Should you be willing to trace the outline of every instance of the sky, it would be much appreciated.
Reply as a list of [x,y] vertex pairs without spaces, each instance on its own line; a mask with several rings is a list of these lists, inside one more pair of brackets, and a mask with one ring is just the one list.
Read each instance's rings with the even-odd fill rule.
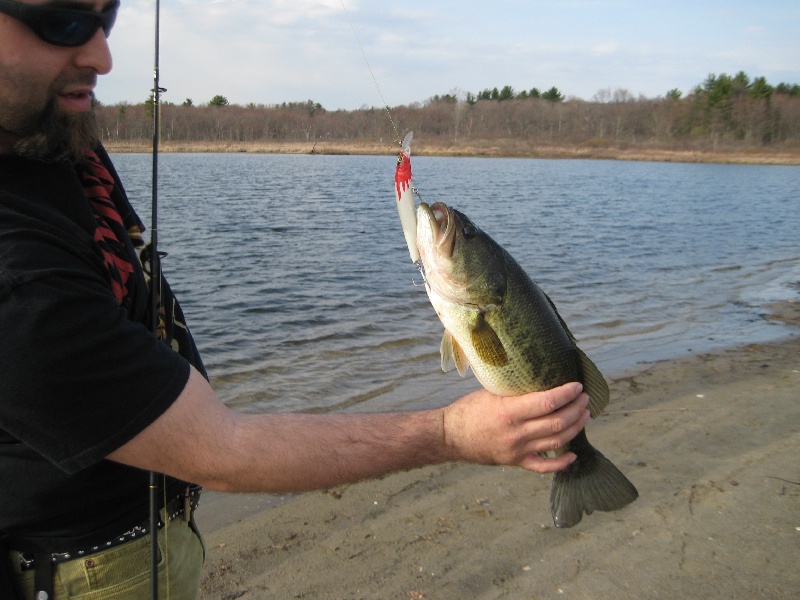
[[[516,91],[557,87],[564,96],[591,100],[609,91],[624,90],[635,97],[657,98],[676,88],[686,94],[712,74],[745,72],[752,79],[763,75],[769,84],[800,83],[800,3],[796,0],[594,0],[161,0],[159,78],[165,102],[180,103],[190,98],[195,105],[205,104],[218,94],[235,104],[275,104],[313,100],[329,110],[419,104],[436,95],[473,93],[509,85]],[[124,0],[109,42],[115,63],[112,73],[101,78],[95,94],[103,104],[140,103],[148,97],[153,86],[155,0]]]

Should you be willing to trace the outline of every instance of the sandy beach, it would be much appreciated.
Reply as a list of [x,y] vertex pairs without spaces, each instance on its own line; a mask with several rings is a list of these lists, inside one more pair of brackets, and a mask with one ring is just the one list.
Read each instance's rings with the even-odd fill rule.
[[451,464],[415,470],[332,490],[303,494],[275,506],[272,496],[205,494],[197,518],[206,535],[207,553],[201,596],[205,600],[312,598],[336,599],[653,598],[795,598],[800,588],[800,437],[800,304],[792,302],[774,306],[773,318],[789,323],[786,339],[643,365],[638,371],[610,380],[612,400],[605,414],[588,424],[588,438],[636,484],[641,498],[621,512],[587,515],[579,525],[569,530],[554,529],[549,512],[550,478],[518,469]]

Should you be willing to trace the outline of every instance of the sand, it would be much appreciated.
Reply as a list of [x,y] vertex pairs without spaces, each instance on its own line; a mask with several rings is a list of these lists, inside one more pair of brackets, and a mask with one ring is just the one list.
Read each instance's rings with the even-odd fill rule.
[[[800,335],[791,327],[787,338],[776,343],[751,345],[646,365],[638,372],[611,381],[612,401],[605,414],[588,425],[589,439],[629,476],[638,488],[640,499],[616,513],[595,513],[570,530],[554,529],[549,512],[550,478],[518,469],[454,464],[419,469],[332,490],[303,494],[271,508],[272,496],[207,494],[198,512],[198,522],[206,531],[207,555],[201,595],[204,599],[314,598],[351,599],[638,598],[797,598],[800,588]],[[782,305],[781,321],[797,324],[799,304]]]

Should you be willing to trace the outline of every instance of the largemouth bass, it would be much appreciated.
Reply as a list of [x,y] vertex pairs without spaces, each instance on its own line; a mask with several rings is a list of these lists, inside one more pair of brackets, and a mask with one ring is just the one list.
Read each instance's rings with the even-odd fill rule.
[[[552,302],[504,249],[457,210],[438,202],[430,206],[422,202],[417,209],[417,245],[424,267],[426,291],[445,329],[441,345],[442,370],[448,371],[454,368],[464,377],[469,366],[481,384],[492,393],[507,396],[547,390],[572,381],[580,381],[590,398],[589,410],[592,417],[599,415],[610,400],[606,381],[596,366],[578,347],[574,338]],[[614,511],[622,508],[638,498],[638,491],[615,466],[591,445],[583,430],[559,452],[573,451],[578,457],[569,467],[554,474],[550,497],[552,517],[558,528],[572,527],[594,511]]]

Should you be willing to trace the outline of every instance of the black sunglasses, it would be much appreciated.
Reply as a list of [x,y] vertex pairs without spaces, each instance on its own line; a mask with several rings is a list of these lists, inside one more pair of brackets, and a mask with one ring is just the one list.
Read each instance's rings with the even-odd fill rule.
[[76,47],[85,44],[92,38],[99,28],[103,29],[105,36],[108,37],[115,21],[120,4],[120,0],[116,0],[112,5],[100,12],[86,10],[62,8],[50,5],[36,5],[10,0],[0,0],[0,12],[10,16],[26,25],[42,40],[53,45],[68,47]]

